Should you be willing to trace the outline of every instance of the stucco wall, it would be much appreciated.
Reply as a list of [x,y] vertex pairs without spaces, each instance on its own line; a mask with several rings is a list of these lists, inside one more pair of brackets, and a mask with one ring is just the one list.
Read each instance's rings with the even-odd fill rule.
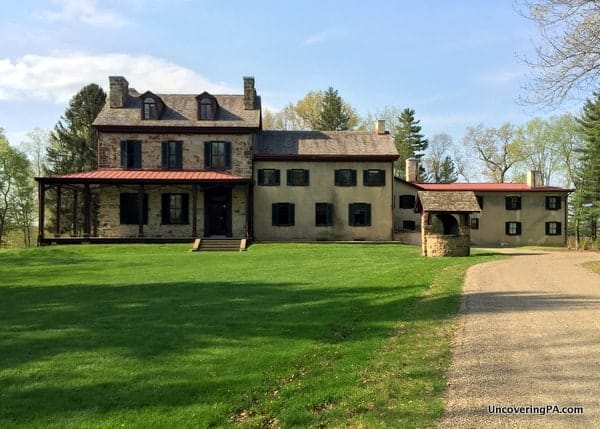
[[[394,231],[399,232],[403,232],[403,221],[411,221],[415,222],[415,231],[420,231],[421,223],[421,217],[419,213],[415,213],[413,208],[406,209],[400,208],[400,195],[412,195],[416,197],[416,189],[407,183],[396,180],[394,182],[394,201],[393,203]],[[399,235],[402,237],[405,235]]]
[[252,173],[252,134],[238,135],[217,134],[211,135],[175,134],[99,133],[98,158],[99,169],[121,167],[120,152],[120,141],[125,140],[141,140],[142,164],[142,169],[161,169],[161,142],[169,140],[183,141],[183,170],[195,170],[204,169],[204,142],[211,141],[227,141],[232,143],[232,169],[227,172],[246,178],[251,177]]
[[[254,165],[254,179],[258,179],[258,170],[264,168],[280,169],[281,179],[280,186],[254,186],[254,220],[255,236],[257,240],[272,240],[276,241],[299,240],[392,240],[392,164],[388,162],[307,162],[257,161]],[[272,203],[295,203],[295,226],[272,226]],[[349,203],[371,203],[371,226],[349,226],[348,217],[348,207]],[[315,205],[318,201],[334,204],[333,226],[319,227],[315,226]],[[287,186],[286,181],[286,169],[309,169],[310,173],[310,186]],[[334,173],[335,169],[357,169],[357,185],[349,187],[334,186]],[[380,169],[386,171],[385,187],[363,186],[363,173],[364,169]]]

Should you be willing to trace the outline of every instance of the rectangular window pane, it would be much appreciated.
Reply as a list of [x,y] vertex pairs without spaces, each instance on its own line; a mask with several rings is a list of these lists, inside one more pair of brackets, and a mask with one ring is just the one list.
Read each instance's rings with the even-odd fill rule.
[[332,226],[332,215],[333,205],[328,203],[315,203],[315,226]]
[[272,205],[272,225],[277,226],[294,226],[294,204],[288,203],[276,203]]
[[287,186],[309,186],[309,170],[303,169],[292,169],[287,171]]
[[479,229],[479,218],[471,218],[470,221],[470,225],[471,229]]
[[335,170],[334,181],[336,186],[356,186],[356,170],[350,169],[341,169]]
[[[120,205],[119,209],[120,215],[120,224],[139,224],[139,204],[138,206],[139,197],[139,193],[120,193]],[[148,224],[148,198],[147,194],[144,194],[143,199],[143,224]]]
[[400,198],[399,203],[399,207],[403,209],[414,209],[415,203],[415,196],[411,195],[401,195]]
[[349,226],[370,226],[371,213],[370,212],[371,207],[370,204],[364,203],[354,203],[349,205]]
[[416,225],[415,221],[408,221],[406,220],[402,222],[402,228],[405,230],[414,230],[416,229]]
[[385,186],[385,170],[378,170],[372,169],[374,170],[364,170],[364,176],[363,181],[365,186]]
[[280,173],[278,169],[259,169],[258,172],[258,184],[264,186],[279,186],[280,182]]
[[521,208],[521,197],[517,196],[507,196],[506,199],[506,210],[520,210]]

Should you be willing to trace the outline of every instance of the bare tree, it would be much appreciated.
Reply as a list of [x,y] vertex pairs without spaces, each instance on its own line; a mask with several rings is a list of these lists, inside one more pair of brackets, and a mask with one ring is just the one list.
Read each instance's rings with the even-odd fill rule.
[[595,89],[600,75],[600,2],[596,0],[538,0],[521,2],[521,13],[536,23],[540,32],[541,42],[535,47],[536,59],[525,58],[524,62],[532,68],[531,83],[524,88],[529,92],[522,99],[525,103],[543,104],[550,107],[558,105],[568,97],[585,96],[589,95],[590,89]]
[[40,128],[36,128],[28,133],[27,134],[28,139],[21,144],[22,149],[27,155],[31,162],[34,174],[37,177],[42,176],[47,163],[46,153],[50,136],[49,132]]
[[453,147],[452,137],[445,133],[440,133],[434,135],[429,141],[429,145],[424,158],[425,165],[428,177],[434,183],[451,183],[457,181],[457,175],[456,166],[449,154]]
[[522,160],[522,155],[515,144],[514,139],[515,130],[511,124],[506,123],[498,128],[485,128],[482,123],[474,127],[468,127],[465,135],[462,140],[463,144],[472,149],[483,163],[484,167],[482,174],[495,182],[502,183],[506,181],[508,172],[514,165]]

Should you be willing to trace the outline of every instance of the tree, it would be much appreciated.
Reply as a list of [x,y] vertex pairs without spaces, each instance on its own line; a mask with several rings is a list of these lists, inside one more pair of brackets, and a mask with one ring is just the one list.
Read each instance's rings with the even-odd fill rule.
[[317,130],[322,130],[337,131],[350,129],[352,117],[352,112],[344,108],[344,103],[337,90],[334,90],[333,87],[329,87],[325,92],[321,104],[321,111],[317,121]]
[[28,133],[27,134],[28,140],[22,143],[23,150],[28,156],[31,162],[33,170],[33,174],[37,177],[44,175],[47,165],[47,159],[46,154],[50,135],[48,131],[38,128],[36,128]]
[[400,109],[394,106],[388,105],[375,111],[375,113],[367,113],[367,115],[360,120],[359,129],[366,131],[373,131],[377,120],[385,120],[387,130],[391,130],[393,134],[394,133],[398,124],[399,117],[401,113]]
[[33,185],[31,181],[31,164],[24,153],[10,146],[0,128],[0,246],[4,240],[6,232],[12,229],[21,229],[24,233],[24,241],[26,245],[30,245],[30,232],[33,208]]
[[594,100],[588,99],[584,105],[582,115],[578,120],[582,137],[584,141],[584,147],[580,149],[581,157],[581,167],[575,181],[578,191],[577,199],[578,197],[581,201],[580,219],[589,223],[589,229],[591,237],[595,241],[597,237],[598,220],[600,219],[600,93],[594,93]]
[[435,183],[454,183],[458,178],[454,162],[447,152],[453,147],[452,137],[444,132],[433,136],[429,142],[429,146],[426,154],[424,160],[429,180]]
[[473,127],[468,127],[465,135],[462,140],[463,144],[468,147],[476,153],[479,159],[483,162],[484,168],[483,174],[491,180],[498,183],[505,183],[508,171],[516,164],[522,160],[522,155],[514,141],[515,130],[511,124],[506,123],[498,128],[484,128],[483,123]]
[[[415,120],[415,110],[406,107],[401,113],[398,119],[398,123],[395,129],[394,136],[395,144],[400,156],[395,163],[394,169],[395,175],[402,177],[405,169],[405,160],[412,157],[419,159],[423,158],[424,152],[428,146],[428,141],[421,132],[420,120]],[[425,168],[420,164],[419,171],[420,180],[421,182],[425,174]]]
[[95,84],[89,84],[80,90],[70,101],[69,106],[55,127],[50,137],[50,143],[47,150],[48,168],[48,174],[61,174],[93,170],[97,168],[97,137],[92,127],[92,123],[102,108],[106,99],[106,95],[102,88]]
[[536,23],[540,32],[541,42],[535,47],[536,59],[524,59],[533,71],[532,84],[526,88],[529,92],[524,101],[532,103],[542,103],[550,106],[558,104],[570,96],[588,93],[589,88],[595,88],[600,77],[600,51],[598,47],[600,36],[600,2],[593,0],[538,0],[524,2],[524,15]]

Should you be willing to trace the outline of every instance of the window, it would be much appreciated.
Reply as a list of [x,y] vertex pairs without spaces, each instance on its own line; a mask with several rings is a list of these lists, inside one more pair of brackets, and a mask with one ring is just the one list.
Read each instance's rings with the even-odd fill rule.
[[315,203],[315,226],[333,226],[333,204],[327,203]]
[[134,140],[128,140],[124,141],[121,141],[121,167],[123,168],[130,169],[141,168],[141,142]]
[[385,186],[385,170],[370,169],[363,171],[363,186]]
[[413,195],[400,195],[399,200],[399,207],[403,209],[414,209],[415,205],[415,196]]
[[143,101],[143,119],[158,119],[156,104],[155,100],[151,97],[146,97]]
[[414,230],[416,229],[416,225],[415,221],[408,220],[404,220],[402,223],[402,229],[407,230]]
[[356,170],[352,169],[339,169],[334,171],[334,186],[356,186]]
[[350,203],[349,206],[349,226],[371,226],[371,204],[365,203]]
[[294,209],[294,204],[290,203],[273,203],[272,206],[272,226],[293,226],[295,222]]
[[521,222],[506,222],[505,225],[505,231],[507,235],[521,235]]
[[521,208],[521,197],[519,196],[507,196],[505,200],[506,206],[506,210],[520,210]]
[[225,170],[231,168],[231,142],[223,142],[213,141],[211,142],[205,142],[205,167],[209,169]]
[[162,168],[167,169],[182,169],[182,141],[163,141],[162,144]]
[[259,169],[257,175],[257,179],[258,185],[265,186],[280,186],[280,169]]
[[214,120],[213,105],[213,104],[210,99],[206,98],[202,98],[200,102],[200,120]]
[[189,224],[189,194],[180,194],[182,193],[172,194],[162,194],[161,203],[161,224]]
[[479,218],[470,218],[470,228],[473,229],[479,229]]
[[483,210],[484,204],[484,197],[482,196],[476,196],[477,200],[478,203],[481,210]]
[[[132,224],[139,225],[139,193],[120,193],[120,224]],[[143,194],[143,224],[148,224],[148,194]]]
[[561,209],[561,197],[559,196],[546,196],[545,199],[545,205],[547,210],[557,210]]
[[545,225],[546,235],[553,236],[561,235],[561,223],[559,222],[546,222]]
[[287,171],[287,186],[309,186],[309,170],[303,169],[291,169]]

